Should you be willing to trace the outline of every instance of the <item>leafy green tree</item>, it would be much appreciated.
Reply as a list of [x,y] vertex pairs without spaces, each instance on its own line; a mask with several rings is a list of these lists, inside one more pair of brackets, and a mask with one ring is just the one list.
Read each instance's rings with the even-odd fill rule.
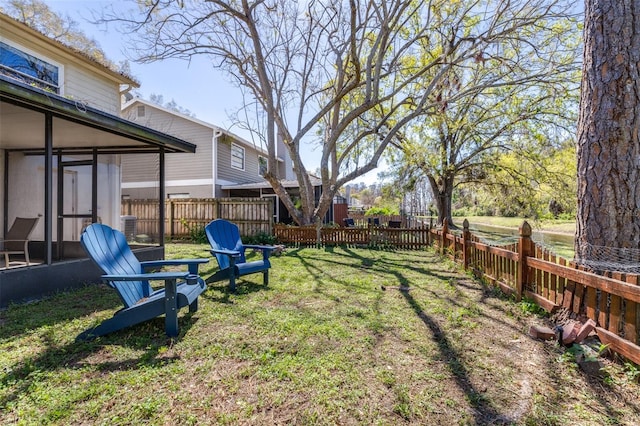
[[[566,0],[523,0],[482,2],[475,0],[366,0],[293,2],[288,0],[215,0],[193,3],[164,0],[136,1],[136,9],[104,16],[104,22],[116,21],[125,25],[132,35],[131,51],[139,61],[146,62],[206,55],[246,92],[246,111],[237,117],[262,140],[268,153],[269,171],[264,175],[298,224],[319,223],[340,187],[374,169],[390,143],[398,139],[405,128],[418,118],[431,113],[463,96],[471,96],[481,91],[477,85],[467,85],[453,97],[442,90],[455,84],[450,78],[457,73],[463,78],[468,61],[502,64],[493,68],[500,75],[520,73],[520,53],[511,45],[518,40],[532,40],[531,35],[544,28],[553,33],[554,19],[565,14]],[[297,207],[283,186],[276,159],[281,142],[291,158],[299,185],[301,206]],[[301,152],[310,143],[318,146],[322,192],[317,201]],[[482,87],[499,85],[498,77],[492,82],[483,81]]]
[[[518,163],[525,161],[540,166],[543,158],[553,154],[554,149],[573,134],[577,111],[579,35],[575,30],[575,22],[569,14],[532,22],[532,26],[520,28],[509,39],[460,62],[448,71],[432,94],[439,107],[425,116],[422,122],[412,125],[395,146],[399,149],[389,152],[400,182],[410,189],[423,176],[429,180],[438,214],[438,224],[446,219],[451,223],[453,193],[458,186],[481,184],[499,169],[506,170],[508,166],[501,162],[505,153],[513,153]],[[510,192],[518,191],[518,180],[512,180]],[[522,171],[515,167],[510,170],[510,175],[515,176]],[[466,19],[473,23],[474,17],[470,14]]]
[[475,213],[515,217],[513,216],[532,218],[556,217],[560,215],[569,216],[575,215],[576,171],[575,147],[571,139],[562,149],[552,150],[545,155],[538,156],[534,162],[512,152],[502,154],[496,163],[494,168],[484,181],[465,192],[472,194],[463,206]]

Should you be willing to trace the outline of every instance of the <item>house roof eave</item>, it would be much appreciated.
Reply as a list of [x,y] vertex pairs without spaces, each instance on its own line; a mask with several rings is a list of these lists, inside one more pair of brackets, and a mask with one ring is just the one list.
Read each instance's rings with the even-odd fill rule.
[[196,149],[195,145],[170,135],[151,129],[80,103],[65,98],[25,84],[4,76],[0,76],[0,99],[4,102],[8,102],[34,110],[51,113],[56,116],[147,144],[165,148],[167,152],[179,152],[194,153]]
[[[255,150],[262,155],[267,155],[267,151],[261,147],[257,146],[253,143],[248,141],[240,136],[216,125],[207,122],[200,119],[183,114],[177,111],[171,110],[162,106],[147,100],[139,98],[133,98],[122,105],[122,111],[124,111],[131,108],[137,104],[140,104],[151,107],[163,112],[177,116],[183,119],[197,124],[210,129],[216,132],[221,132],[227,136],[230,137],[241,144]],[[276,157],[277,162],[284,162],[283,157]]]

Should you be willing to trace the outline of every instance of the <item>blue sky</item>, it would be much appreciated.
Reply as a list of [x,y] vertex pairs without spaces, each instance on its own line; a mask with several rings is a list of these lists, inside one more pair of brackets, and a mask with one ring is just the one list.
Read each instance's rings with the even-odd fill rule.
[[[221,72],[214,68],[206,57],[200,56],[188,61],[174,59],[148,64],[140,64],[130,61],[131,73],[142,85],[137,91],[147,100],[151,94],[162,95],[165,102],[173,100],[180,106],[191,111],[198,119],[219,126],[251,141],[250,134],[234,125],[228,116],[242,107],[241,92]],[[130,2],[95,0],[45,0],[51,9],[63,15],[68,15],[77,22],[83,32],[96,40],[109,59],[116,63],[128,59],[124,50],[127,35],[118,32],[116,26],[95,25],[89,22],[93,16],[99,15],[102,10],[112,5],[116,7],[120,4],[128,8],[132,6]],[[303,161],[308,170],[313,171],[319,166],[318,152],[308,148],[302,154]],[[376,181],[377,170],[357,180],[371,183]]]
[[[132,75],[142,84],[138,90],[146,100],[152,94],[162,95],[165,102],[175,100],[178,105],[193,112],[198,119],[229,129],[233,125],[227,115],[241,106],[240,90],[235,87],[203,57],[196,57],[191,62],[179,60],[169,60],[148,64],[140,64],[130,61]],[[117,2],[100,0],[45,0],[53,10],[62,14],[67,14],[79,24],[81,30],[87,35],[95,39],[110,60],[116,63],[128,59],[124,50],[127,35],[119,32],[115,26],[95,25],[89,22],[93,16],[112,4],[117,5]],[[242,131],[236,128],[230,130],[243,136]]]

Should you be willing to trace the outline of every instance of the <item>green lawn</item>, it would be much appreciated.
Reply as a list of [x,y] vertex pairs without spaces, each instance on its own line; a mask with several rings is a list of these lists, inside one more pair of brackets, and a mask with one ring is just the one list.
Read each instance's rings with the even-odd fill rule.
[[[584,376],[566,353],[554,344],[532,340],[525,334],[530,324],[544,321],[530,313],[526,304],[516,304],[457,270],[455,266],[430,252],[398,252],[340,248],[331,249],[291,248],[274,260],[269,287],[262,286],[260,274],[239,281],[238,294],[229,294],[224,283],[213,283],[200,299],[200,310],[192,315],[180,311],[181,335],[175,340],[165,338],[162,318],[86,343],[75,343],[75,335],[112,314],[120,307],[114,291],[104,286],[92,286],[35,303],[0,311],[0,424],[204,425],[208,424],[255,425],[288,424],[312,425],[481,424],[565,425],[636,424],[640,423],[639,386],[629,382],[634,370],[609,365],[605,379]],[[174,244],[167,246],[169,257],[207,257],[207,246]],[[213,261],[204,272],[212,273]]]
[[575,220],[569,220],[551,219],[539,220],[511,217],[481,216],[472,216],[468,217],[457,217],[453,218],[455,223],[460,227],[465,218],[471,222],[476,223],[513,228],[517,229],[525,220],[531,225],[534,230],[549,232],[552,232],[574,234],[576,224]]

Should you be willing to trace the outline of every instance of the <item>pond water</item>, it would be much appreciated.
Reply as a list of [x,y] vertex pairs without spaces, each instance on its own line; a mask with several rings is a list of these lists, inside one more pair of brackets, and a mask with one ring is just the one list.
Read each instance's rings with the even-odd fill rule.
[[[538,244],[547,248],[558,255],[568,259],[572,259],[574,255],[574,235],[570,234],[548,232],[544,232],[533,230],[532,239]],[[474,223],[470,223],[470,231],[478,236],[491,242],[499,244],[503,242],[506,244],[511,242],[515,242],[519,234],[518,229]]]

